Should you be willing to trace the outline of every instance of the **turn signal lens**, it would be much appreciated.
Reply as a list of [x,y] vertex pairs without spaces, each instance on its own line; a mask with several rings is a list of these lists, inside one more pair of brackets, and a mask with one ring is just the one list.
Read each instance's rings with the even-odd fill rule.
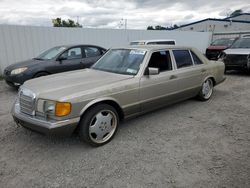
[[66,116],[66,115],[70,114],[71,110],[71,103],[67,102],[56,102],[55,115],[59,117]]

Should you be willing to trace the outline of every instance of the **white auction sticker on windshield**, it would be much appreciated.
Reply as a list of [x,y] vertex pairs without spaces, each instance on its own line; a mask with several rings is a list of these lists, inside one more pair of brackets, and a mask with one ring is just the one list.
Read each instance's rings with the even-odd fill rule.
[[131,49],[130,54],[141,55],[143,55],[147,52],[144,50],[132,50]]

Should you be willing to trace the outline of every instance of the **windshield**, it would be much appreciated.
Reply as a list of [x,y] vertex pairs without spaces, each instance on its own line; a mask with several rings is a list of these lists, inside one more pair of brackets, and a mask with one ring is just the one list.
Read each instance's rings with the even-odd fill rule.
[[233,44],[234,40],[235,39],[218,39],[214,41],[214,43],[213,41],[211,45],[214,46],[231,46]]
[[146,52],[145,50],[137,49],[112,49],[107,52],[97,63],[92,66],[92,69],[95,69],[110,72],[121,74],[131,75],[135,75],[138,73],[141,63],[142,63],[145,56]]
[[56,47],[52,48],[44,52],[36,58],[34,59],[43,60],[50,60],[54,58],[58,55],[67,48],[65,47]]
[[241,38],[235,41],[235,43],[230,47],[233,48],[250,48],[250,38]]

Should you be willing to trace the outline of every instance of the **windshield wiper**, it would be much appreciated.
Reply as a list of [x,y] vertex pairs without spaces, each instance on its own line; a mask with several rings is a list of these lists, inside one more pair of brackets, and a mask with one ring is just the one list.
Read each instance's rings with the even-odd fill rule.
[[43,60],[45,59],[39,58],[32,58],[35,60]]

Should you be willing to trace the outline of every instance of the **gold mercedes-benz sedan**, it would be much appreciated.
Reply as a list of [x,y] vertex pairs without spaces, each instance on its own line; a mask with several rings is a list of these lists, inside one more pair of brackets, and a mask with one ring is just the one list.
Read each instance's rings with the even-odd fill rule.
[[98,61],[89,69],[80,70],[42,77],[27,81],[20,88],[15,102],[12,109],[12,112],[15,122],[29,129],[46,134],[50,134],[68,135],[77,130],[81,138],[86,142],[94,146],[99,146],[107,143],[113,138],[118,128],[120,121],[129,118],[134,117],[146,112],[177,102],[190,98],[196,97],[203,101],[209,100],[212,95],[214,87],[225,80],[224,73],[225,66],[222,62],[216,61],[210,61],[203,56],[199,51],[193,48],[177,46],[150,46],[133,46],[122,48],[115,48],[111,49]]

